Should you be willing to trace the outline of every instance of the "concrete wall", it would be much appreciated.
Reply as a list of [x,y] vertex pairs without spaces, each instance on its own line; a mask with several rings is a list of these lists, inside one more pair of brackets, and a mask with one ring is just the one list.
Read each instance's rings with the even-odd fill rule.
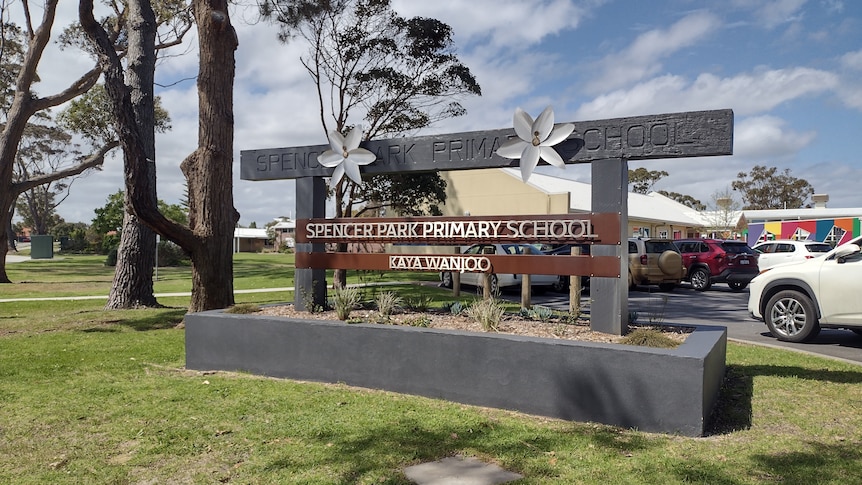
[[701,436],[718,395],[725,370],[726,329],[700,326],[681,347],[672,350],[482,333],[456,332],[400,326],[385,326],[234,314],[212,311],[186,315],[186,365],[188,369],[242,371],[261,375],[335,383],[406,393],[577,421],[591,421],[648,431]]
[[548,194],[513,177],[499,169],[475,170],[441,172],[441,176],[447,183],[447,200],[442,209],[445,216],[463,216],[467,213],[474,216],[487,215],[516,215],[565,214],[569,212],[569,193]]

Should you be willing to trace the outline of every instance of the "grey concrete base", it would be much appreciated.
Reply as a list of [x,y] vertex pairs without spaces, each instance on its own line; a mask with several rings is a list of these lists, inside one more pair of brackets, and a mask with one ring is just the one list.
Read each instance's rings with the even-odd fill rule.
[[725,373],[726,331],[723,327],[696,327],[685,343],[674,350],[484,333],[475,333],[411,327],[292,319],[210,311],[186,315],[186,364],[188,369],[240,371],[269,376],[335,383],[399,392],[582,422],[597,422],[646,431],[701,436],[715,402]]

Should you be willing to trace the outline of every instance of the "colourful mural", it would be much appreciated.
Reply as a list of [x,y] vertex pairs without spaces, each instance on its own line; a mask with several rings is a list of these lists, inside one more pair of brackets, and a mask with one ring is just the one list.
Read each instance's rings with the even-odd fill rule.
[[747,242],[751,247],[760,241],[775,239],[815,240],[836,245],[842,244],[862,234],[860,227],[860,218],[852,218],[783,221],[760,223],[748,223]]

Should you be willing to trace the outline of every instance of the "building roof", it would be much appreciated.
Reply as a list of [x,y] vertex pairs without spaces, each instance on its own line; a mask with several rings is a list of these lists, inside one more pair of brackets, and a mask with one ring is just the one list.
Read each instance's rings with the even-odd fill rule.
[[292,220],[285,220],[283,219],[278,222],[272,226],[275,229],[295,229],[296,225],[296,221]]
[[[681,225],[692,227],[699,227],[706,226],[695,210],[660,194],[656,192],[643,194],[628,192],[628,215],[629,219]],[[568,192],[570,196],[570,212],[591,212],[591,184],[533,172],[527,184],[547,193],[561,193]],[[503,171],[516,178],[521,178],[519,169],[504,168]]]
[[235,228],[234,233],[234,238],[251,239],[269,239],[266,229],[250,228]]
[[798,209],[747,210],[743,211],[747,222],[781,221],[792,220],[805,220],[828,219],[843,218],[862,217],[862,208],[801,208]]

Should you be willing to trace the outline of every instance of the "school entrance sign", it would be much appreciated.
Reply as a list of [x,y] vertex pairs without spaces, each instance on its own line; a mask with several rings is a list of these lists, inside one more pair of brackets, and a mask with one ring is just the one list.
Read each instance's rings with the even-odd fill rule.
[[[483,272],[530,266],[524,273],[540,273],[542,256],[500,256],[469,262],[417,259],[417,255],[347,255],[329,254],[324,251],[324,242],[370,240],[389,233],[406,242],[430,243],[430,235],[472,230],[470,237],[440,243],[494,242],[491,231],[502,227],[513,228],[508,234],[517,233],[517,220],[544,221],[545,231],[562,231],[554,242],[585,242],[594,245],[590,256],[553,257],[558,265],[562,257],[569,261],[548,274],[591,275],[591,329],[620,336],[628,325],[627,250],[621,243],[627,239],[628,160],[636,160],[731,155],[733,142],[733,114],[731,110],[713,110],[574,122],[571,134],[554,147],[564,164],[591,163],[592,181],[592,214],[603,228],[589,233],[581,215],[551,217],[547,215],[509,217],[380,219],[373,222],[344,219],[337,221],[325,219],[326,181],[336,169],[318,160],[332,146],[321,145],[241,151],[240,175],[243,180],[297,179],[297,257],[295,305],[302,310],[309,302],[322,305],[325,300],[325,268],[362,269],[386,264],[388,268],[408,270],[429,265],[458,264]],[[375,155],[375,162],[361,166],[361,173],[370,175],[411,172],[461,170],[520,166],[520,160],[501,157],[497,151],[516,136],[515,129],[501,129],[364,142],[360,147]]]

